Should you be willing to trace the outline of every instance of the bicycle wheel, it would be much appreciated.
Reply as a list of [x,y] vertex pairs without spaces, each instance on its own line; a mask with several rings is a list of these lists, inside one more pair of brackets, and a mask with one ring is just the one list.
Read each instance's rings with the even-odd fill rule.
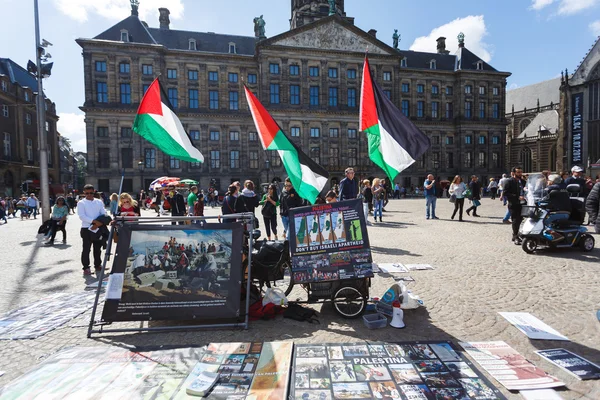
[[272,286],[281,289],[287,297],[291,292],[294,285],[293,275],[291,269],[291,265],[289,262],[285,262],[282,266],[283,274],[283,279],[274,281]]
[[359,318],[365,311],[368,299],[356,288],[350,286],[346,286],[338,289],[332,297],[334,309],[341,317],[348,319],[352,319]]

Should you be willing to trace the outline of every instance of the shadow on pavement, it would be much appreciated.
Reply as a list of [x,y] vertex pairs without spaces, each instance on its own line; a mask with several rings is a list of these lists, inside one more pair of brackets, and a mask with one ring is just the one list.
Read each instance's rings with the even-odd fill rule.
[[31,250],[31,254],[27,260],[23,265],[20,276],[17,281],[16,287],[14,289],[14,293],[9,304],[9,309],[15,308],[14,305],[19,303],[21,296],[26,293],[27,282],[32,275],[33,270],[35,267],[36,261],[40,247],[43,240],[43,235],[37,235],[35,241],[31,241],[19,243],[23,246],[28,246],[32,244],[35,244]]
[[411,253],[410,251],[394,248],[387,248],[383,247],[371,246],[371,249],[372,253],[376,253],[388,255],[401,256],[410,256],[421,257],[421,255],[419,254]]

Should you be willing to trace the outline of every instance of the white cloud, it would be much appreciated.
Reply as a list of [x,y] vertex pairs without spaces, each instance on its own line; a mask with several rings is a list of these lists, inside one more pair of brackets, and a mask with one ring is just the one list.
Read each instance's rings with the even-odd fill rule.
[[[590,8],[598,4],[600,0],[559,0],[558,7],[556,14],[561,15],[571,15]],[[530,9],[538,11],[556,2],[554,0],[533,0]]]
[[463,18],[459,18],[439,27],[433,29],[428,36],[417,37],[411,46],[409,50],[432,52],[436,52],[437,48],[436,39],[442,36],[448,38],[446,44],[449,51],[454,54],[458,47],[458,42],[456,38],[461,31],[465,36],[465,46],[484,61],[489,62],[492,57],[490,46],[483,41],[484,37],[488,34],[487,33],[483,14],[478,16],[468,16]]
[[569,15],[574,14],[580,11],[590,8],[594,6],[598,3],[598,0],[561,0],[561,2],[558,10],[558,14],[565,15]]
[[600,20],[597,20],[589,24],[589,28],[595,36],[600,36]]
[[530,9],[536,10],[540,10],[553,3],[555,1],[553,0],[532,0],[532,4],[530,7]]
[[509,85],[508,90],[512,90],[516,89],[520,87],[517,83],[513,83]]
[[[62,13],[75,20],[81,22],[87,21],[90,16],[97,15],[104,17],[111,20],[120,20],[125,18],[130,15],[131,11],[130,0],[99,0],[95,1],[87,0],[54,0],[55,7]],[[182,0],[145,0],[140,1],[139,16],[142,20],[148,19],[149,20],[158,19],[158,8],[164,7],[169,9],[171,19],[178,19],[182,17],[184,8]]]
[[59,118],[57,126],[58,131],[61,135],[70,139],[73,150],[85,152],[87,151],[86,140],[86,129],[84,119],[84,114],[68,113],[59,113]]

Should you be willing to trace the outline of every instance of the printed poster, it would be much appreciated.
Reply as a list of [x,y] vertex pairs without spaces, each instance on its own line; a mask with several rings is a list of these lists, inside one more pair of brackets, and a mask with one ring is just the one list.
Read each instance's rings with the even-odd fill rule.
[[581,380],[594,379],[600,379],[600,366],[597,365],[565,349],[560,348],[556,349],[540,350],[536,351],[537,354]]
[[127,226],[120,228],[117,252],[112,270],[113,274],[122,274],[121,287],[112,286],[108,292],[121,295],[107,296],[102,315],[102,321],[186,320],[214,318],[234,318],[239,317],[241,277],[241,257],[243,229],[241,224],[228,224],[181,225],[175,226]]
[[319,400],[373,399],[401,400],[408,399],[476,399],[483,400],[504,399],[506,398],[454,349],[450,342],[404,342],[402,343],[344,343],[315,345],[307,344],[295,344],[294,359],[289,399],[296,400],[312,399]]
[[517,312],[499,312],[500,315],[522,332],[532,339],[549,340],[557,340],[570,341],[567,337],[561,334],[557,331],[534,316],[529,313]]
[[204,348],[191,348],[138,352],[106,347],[77,347],[60,352],[37,366],[33,370],[0,389],[0,398],[41,398],[50,400],[75,399],[117,399],[178,400],[199,398],[186,393],[186,386],[203,371],[219,372],[218,381],[205,399],[253,400],[284,399],[287,394],[293,342],[241,343],[213,343]]
[[372,277],[373,273],[372,260],[367,230],[361,200],[354,200],[290,209],[290,250],[292,258],[292,271],[295,283],[319,282]]
[[509,390],[520,390],[543,389],[564,386],[564,383],[549,375],[541,369],[532,364],[516,351],[503,341],[493,341],[489,342],[458,342],[478,364],[485,369],[488,373]]

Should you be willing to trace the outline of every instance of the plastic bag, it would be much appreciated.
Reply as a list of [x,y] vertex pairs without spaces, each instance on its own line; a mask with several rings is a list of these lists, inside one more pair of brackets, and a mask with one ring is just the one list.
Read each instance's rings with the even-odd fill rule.
[[262,302],[263,306],[267,304],[272,303],[278,306],[288,306],[288,300],[282,290],[278,288],[268,288],[265,292]]

